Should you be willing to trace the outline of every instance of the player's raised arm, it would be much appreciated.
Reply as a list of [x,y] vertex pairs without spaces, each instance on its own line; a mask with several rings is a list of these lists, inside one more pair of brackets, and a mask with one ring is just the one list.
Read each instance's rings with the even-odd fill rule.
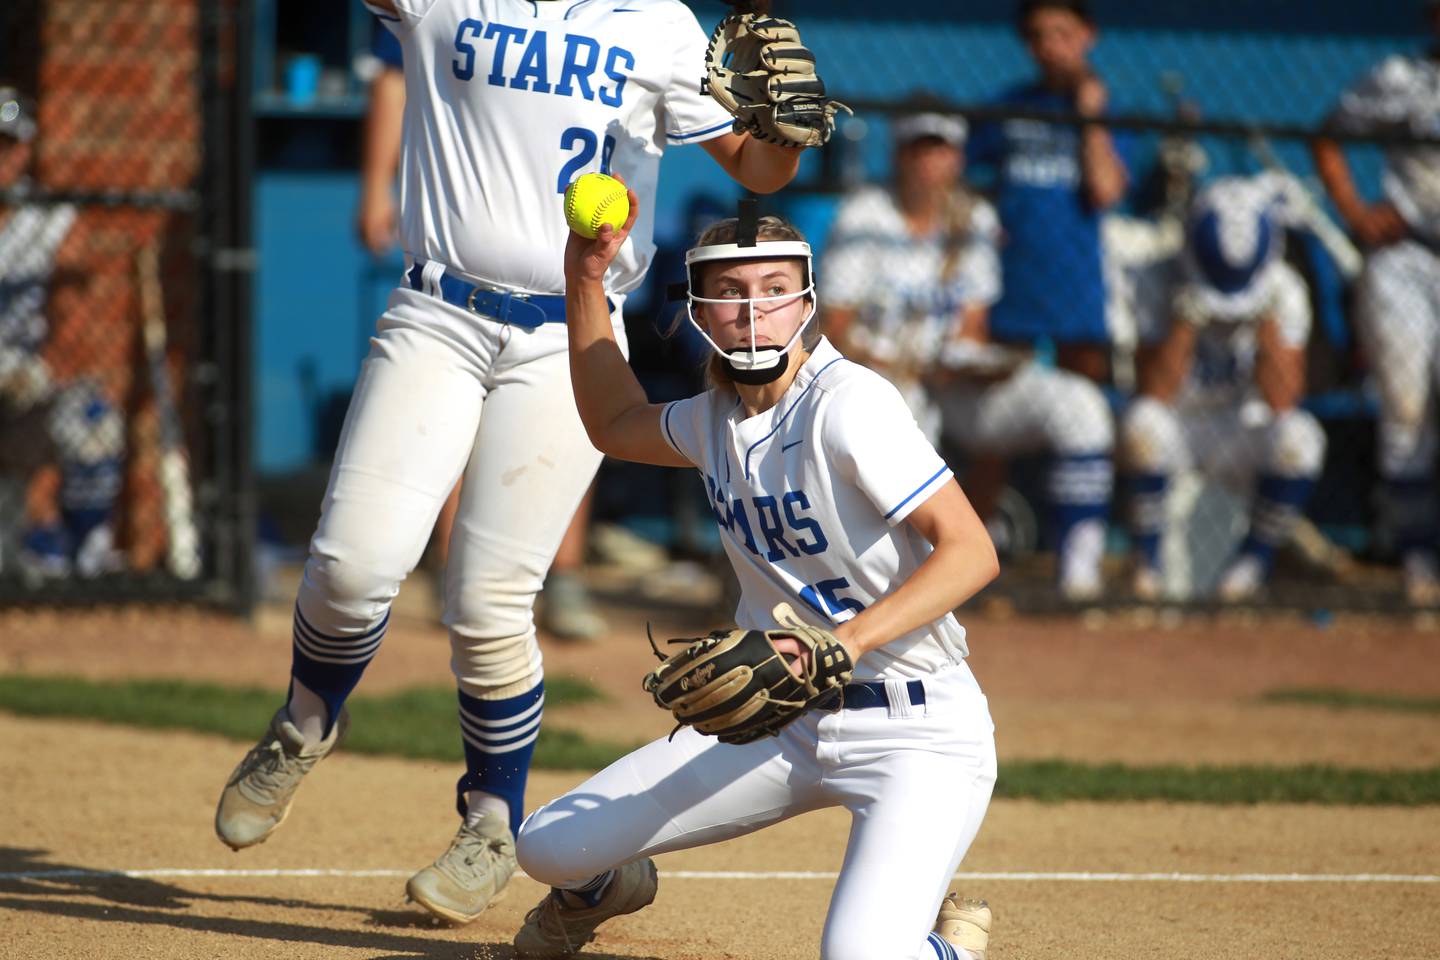
[[661,422],[664,405],[651,405],[615,339],[604,280],[607,269],[618,254],[637,218],[639,203],[635,192],[627,190],[629,214],[619,230],[606,222],[592,240],[571,230],[565,251],[566,309],[572,382],[577,408],[591,442],[602,453],[625,460],[671,466],[691,466],[664,439]]

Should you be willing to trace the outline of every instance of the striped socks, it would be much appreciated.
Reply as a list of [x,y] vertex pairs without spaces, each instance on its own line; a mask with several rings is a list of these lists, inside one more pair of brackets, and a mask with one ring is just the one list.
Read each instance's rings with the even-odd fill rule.
[[303,730],[312,726],[316,711],[313,699],[317,696],[325,709],[319,739],[327,738],[346,699],[359,681],[366,667],[378,651],[388,626],[389,612],[376,623],[349,635],[324,633],[314,627],[306,618],[297,605],[294,616],[292,657],[290,711],[292,721]]
[[467,771],[457,784],[457,806],[462,817],[468,813],[467,793],[478,791],[500,798],[508,807],[511,833],[517,833],[523,816],[524,793],[529,766],[543,713],[544,686],[542,681],[530,690],[519,695],[497,700],[482,700],[458,690],[460,723]]

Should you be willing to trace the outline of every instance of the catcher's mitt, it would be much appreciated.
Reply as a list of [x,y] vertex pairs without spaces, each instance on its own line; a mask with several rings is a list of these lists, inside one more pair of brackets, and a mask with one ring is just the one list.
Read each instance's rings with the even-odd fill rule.
[[[689,725],[728,744],[744,744],[776,733],[812,707],[838,707],[842,688],[851,678],[853,667],[848,651],[830,632],[802,623],[784,602],[774,609],[779,629],[717,631],[702,639],[669,641],[688,645],[667,658],[656,648],[662,663],[642,681],[660,707],[671,711],[680,726]],[[772,640],[790,637],[811,653],[805,677],[798,677],[790,670],[790,661],[773,646]]]
[[825,96],[825,84],[815,72],[815,55],[802,44],[797,28],[790,21],[752,13],[732,15],[721,22],[712,35],[706,55],[707,73],[701,87],[735,117],[734,132],[790,147],[822,146],[833,133],[835,111],[849,108]]

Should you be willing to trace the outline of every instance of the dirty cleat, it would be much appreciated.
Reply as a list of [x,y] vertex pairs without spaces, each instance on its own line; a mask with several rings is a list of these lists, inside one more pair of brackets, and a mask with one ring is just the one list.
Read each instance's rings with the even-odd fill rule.
[[496,899],[517,868],[514,840],[504,817],[489,813],[474,826],[462,825],[447,850],[432,864],[412,876],[405,887],[409,898],[436,916],[453,924],[462,925],[472,922]]
[[575,954],[595,937],[595,930],[602,922],[613,917],[636,912],[654,900],[658,885],[658,876],[653,860],[644,857],[616,869],[607,889],[594,907],[572,906],[566,893],[554,888],[538,905],[527,913],[524,925],[514,940],[517,956],[531,958],[566,957]]
[[337,746],[348,728],[348,713],[342,709],[338,720],[325,740],[307,750],[303,736],[289,718],[285,707],[275,713],[265,735],[247,754],[231,774],[217,806],[215,828],[220,839],[235,851],[261,843],[282,824],[288,814],[294,794],[304,776]]
[[942,902],[934,930],[946,943],[964,950],[975,960],[985,960],[993,913],[984,899],[962,898],[953,893],[946,896]]

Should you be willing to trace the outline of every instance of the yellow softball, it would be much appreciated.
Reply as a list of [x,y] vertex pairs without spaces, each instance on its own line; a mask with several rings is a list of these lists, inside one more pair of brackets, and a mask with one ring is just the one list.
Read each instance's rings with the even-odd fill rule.
[[629,205],[625,185],[613,177],[599,173],[587,173],[572,181],[565,191],[564,206],[567,223],[573,231],[586,238],[595,238],[601,226],[608,223],[618,230],[629,216]]

